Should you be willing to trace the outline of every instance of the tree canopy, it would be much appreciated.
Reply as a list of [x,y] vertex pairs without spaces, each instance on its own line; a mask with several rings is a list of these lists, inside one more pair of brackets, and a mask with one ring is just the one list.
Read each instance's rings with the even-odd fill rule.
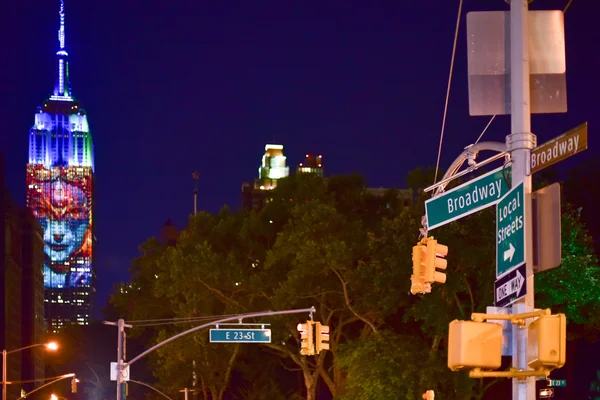
[[[449,247],[447,283],[434,286],[431,294],[410,296],[411,252],[418,239],[424,197],[419,193],[430,173],[419,169],[408,176],[414,194],[408,203],[397,190],[373,193],[358,175],[338,176],[325,179],[310,175],[299,175],[280,180],[265,207],[259,211],[222,209],[217,215],[203,212],[191,217],[174,246],[152,238],[140,246],[140,256],[132,263],[132,280],[119,286],[111,298],[111,305],[128,321],[148,321],[133,324],[132,334],[150,345],[214,317],[256,311],[316,307],[315,319],[330,327],[330,350],[313,357],[300,356],[296,325],[308,319],[309,315],[292,315],[244,322],[269,323],[273,334],[271,343],[262,345],[209,343],[206,330],[187,336],[165,346],[149,357],[158,388],[174,395],[185,387],[197,389],[207,399],[309,398],[372,399],[419,399],[424,390],[433,389],[444,399],[482,398],[494,380],[471,380],[466,373],[450,372],[446,365],[448,323],[454,319],[470,319],[470,314],[493,304],[495,215],[492,207],[437,229],[431,234]],[[536,276],[536,299],[538,305],[566,313],[572,337],[594,337],[600,327],[600,271],[590,238],[576,208],[567,205],[563,214],[563,266]]]

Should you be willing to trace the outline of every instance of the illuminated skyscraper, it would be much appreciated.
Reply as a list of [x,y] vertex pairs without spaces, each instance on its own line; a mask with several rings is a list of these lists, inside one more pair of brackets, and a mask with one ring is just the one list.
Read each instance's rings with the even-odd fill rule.
[[289,176],[289,167],[286,166],[286,157],[283,153],[283,145],[275,144],[267,144],[265,147],[265,152],[262,158],[262,163],[258,170],[259,174],[259,178],[255,180],[253,185],[245,182],[242,186],[242,206],[245,208],[258,210],[262,208],[267,200],[268,191],[275,188],[279,179]]
[[72,96],[69,79],[68,56],[65,44],[65,15],[64,0],[60,0],[58,46],[56,56],[56,80],[53,93],[37,110],[29,137],[29,159],[27,167],[27,204],[43,228],[44,256],[45,319],[49,330],[55,332],[62,326],[68,324],[88,325],[91,314],[91,301],[94,290],[92,283],[92,252],[93,236],[92,211],[94,162],[92,140],[85,111]]

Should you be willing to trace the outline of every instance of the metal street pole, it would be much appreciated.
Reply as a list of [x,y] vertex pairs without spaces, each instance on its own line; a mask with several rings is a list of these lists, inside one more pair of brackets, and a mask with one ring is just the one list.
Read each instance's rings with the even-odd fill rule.
[[124,320],[120,318],[117,322],[118,331],[117,350],[117,364],[118,362],[117,371],[117,378],[116,383],[117,389],[116,400],[121,400],[122,399],[123,365],[123,346]]
[[[529,51],[528,46],[529,33],[528,28],[528,6],[529,0],[507,0],[510,4],[510,50],[511,130],[511,134],[506,137],[507,149],[511,152],[512,168],[512,187],[523,181],[525,196],[525,250],[526,272],[526,296],[513,305],[512,312],[515,314],[533,311],[534,307],[534,289],[532,238],[531,178],[530,163],[530,152],[535,146],[536,137],[531,132]],[[527,370],[527,327],[521,328],[513,324],[513,367],[523,370]],[[513,399],[520,400],[535,400],[535,378],[530,377],[523,379],[513,378],[512,387]]]
[[3,367],[2,374],[2,380],[3,384],[2,391],[2,400],[6,400],[7,396],[7,352],[6,350],[2,350],[2,369]]

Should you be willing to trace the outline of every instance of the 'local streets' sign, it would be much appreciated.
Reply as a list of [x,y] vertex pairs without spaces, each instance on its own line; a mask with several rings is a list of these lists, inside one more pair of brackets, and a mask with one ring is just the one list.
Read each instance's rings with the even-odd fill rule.
[[587,133],[587,122],[586,122],[543,144],[537,147],[531,151],[531,173],[536,172],[584,150],[588,148]]
[[525,262],[525,244],[524,191],[523,183],[521,182],[507,193],[496,205],[496,238],[497,242],[496,247],[496,276],[499,277]]
[[526,270],[526,265],[522,263],[522,265],[514,269],[495,281],[494,290],[494,303],[496,307],[504,307],[511,304],[526,295],[526,286],[525,282]]
[[448,223],[492,205],[496,203],[509,189],[505,176],[510,172],[509,168],[501,167],[463,184],[425,202],[428,229],[430,230]]

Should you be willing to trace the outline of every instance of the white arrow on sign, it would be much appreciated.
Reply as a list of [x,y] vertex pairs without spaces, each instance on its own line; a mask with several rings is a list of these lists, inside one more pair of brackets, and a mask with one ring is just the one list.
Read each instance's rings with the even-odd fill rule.
[[509,249],[504,251],[504,260],[505,262],[508,258],[512,263],[512,258],[513,258],[515,251],[515,247],[511,244],[513,243],[509,243]]
[[497,298],[496,301],[499,301],[515,293],[519,293],[525,281],[525,279],[518,269],[516,272],[516,276],[502,285],[496,289],[496,294]]

